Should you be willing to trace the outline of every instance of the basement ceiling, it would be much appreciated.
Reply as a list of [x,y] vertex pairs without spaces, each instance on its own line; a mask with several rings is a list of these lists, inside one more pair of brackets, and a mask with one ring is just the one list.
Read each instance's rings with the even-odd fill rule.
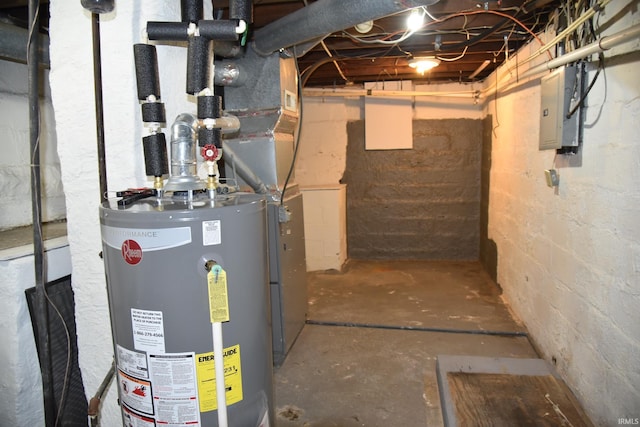
[[[550,25],[554,10],[562,4],[561,0],[441,0],[427,8],[423,26],[406,38],[406,22],[409,11],[376,20],[368,32],[362,34],[353,27],[331,34],[298,60],[300,71],[304,73],[306,87],[323,86],[337,87],[389,80],[412,80],[417,83],[464,82],[483,80],[504,61],[526,43],[539,43],[534,36]],[[254,19],[251,32],[313,3],[317,0],[254,0]],[[26,0],[0,0],[0,21],[26,27],[27,21]],[[432,56],[440,60],[440,65],[422,75],[409,65],[410,58]],[[41,28],[46,33],[48,25],[48,1],[43,1],[41,7]],[[215,9],[222,9],[225,17],[229,1],[213,1]]]
[[[366,33],[360,33],[353,28],[331,34],[324,39],[324,45],[319,44],[298,60],[301,72],[315,70],[307,77],[306,86],[341,86],[388,80],[412,80],[416,82],[467,82],[484,79],[498,66],[523,45],[530,42],[537,43],[533,35],[543,30],[549,24],[552,13],[560,4],[561,0],[497,0],[485,1],[463,0],[442,0],[426,8],[427,13],[423,27],[399,43],[393,43],[405,34],[408,11],[374,21],[372,29]],[[255,0],[253,30],[261,27],[314,2],[313,0]],[[409,58],[433,55],[440,60],[440,65],[422,75],[409,66]],[[485,68],[473,75],[485,63]]]

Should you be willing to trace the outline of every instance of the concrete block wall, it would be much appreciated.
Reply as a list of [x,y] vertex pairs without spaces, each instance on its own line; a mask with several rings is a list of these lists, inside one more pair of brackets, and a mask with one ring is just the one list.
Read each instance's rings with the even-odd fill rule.
[[347,167],[343,179],[347,186],[348,233],[349,257],[365,259],[439,259],[478,260],[480,189],[480,167],[482,140],[482,121],[469,119],[448,119],[444,120],[413,120],[413,150],[365,150],[364,122],[360,121],[348,123]]
[[[597,425],[618,425],[621,418],[640,418],[640,250],[640,108],[639,53],[640,43],[637,39],[606,53],[606,71],[601,74],[587,101],[583,148],[576,157],[556,156],[555,151],[538,151],[540,103],[539,79],[502,93],[486,104],[487,126],[485,142],[491,142],[485,151],[485,175],[489,180],[486,195],[487,240],[483,250],[496,253],[483,253],[483,259],[493,260],[498,283],[502,286],[505,298],[525,324],[546,359],[553,362]],[[607,35],[638,22],[638,11],[612,1],[598,21]],[[561,183],[556,190],[546,186],[544,169],[558,169]],[[538,47],[533,46],[520,53],[520,61]]]
[[[30,142],[28,92],[28,74],[26,65],[3,60],[0,60],[0,132],[3,150],[0,160],[0,186],[2,193],[0,200],[0,230],[29,225],[32,221],[32,213],[30,183]],[[57,153],[57,142],[55,130],[55,122],[48,83],[48,70],[42,69],[43,89],[40,100],[41,128],[40,147],[42,196],[42,216],[44,222],[64,219],[66,214],[59,160]]]

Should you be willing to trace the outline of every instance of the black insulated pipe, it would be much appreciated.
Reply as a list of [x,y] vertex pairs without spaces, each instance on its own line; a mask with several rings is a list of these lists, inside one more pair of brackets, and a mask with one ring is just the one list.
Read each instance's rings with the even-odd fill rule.
[[158,100],[161,99],[157,55],[155,46],[146,44],[134,44],[134,56],[136,75],[138,99],[142,101],[147,100],[148,97],[153,96]]
[[222,144],[222,133],[220,128],[212,128],[200,127],[198,130],[198,146],[203,147],[207,145],[214,145],[218,148],[221,148]]
[[188,42],[187,63],[186,92],[193,95],[197,94],[204,89],[212,86],[212,68],[211,63],[212,53],[212,41],[203,37],[190,37]]
[[253,15],[252,0],[231,0],[229,8],[230,6],[229,14],[231,19],[243,20],[248,24],[253,23]]
[[147,38],[150,40],[177,41],[185,41],[189,38],[188,31],[189,23],[177,22],[161,22],[149,21],[146,26]]
[[39,14],[39,0],[29,0],[28,6],[29,38],[27,42],[29,117],[30,150],[31,156],[31,187],[33,232],[36,317],[39,325],[37,338],[38,342],[40,369],[42,378],[45,424],[48,427],[55,425],[56,407],[53,383],[53,373],[49,327],[48,305],[46,297],[44,263],[44,250],[42,229],[41,200],[41,180],[39,143],[40,137],[39,80],[39,29],[40,25]]
[[159,177],[169,173],[166,139],[164,133],[156,133],[143,137],[143,145],[145,164],[145,172],[147,176]]
[[181,0],[181,18],[182,22],[187,23],[195,23],[203,19],[203,5],[202,0]]
[[222,96],[213,95],[211,96],[199,96],[197,99],[197,115],[198,119],[217,118],[221,117],[222,109]]
[[377,19],[412,8],[432,5],[439,0],[352,0],[348,1],[340,0],[319,0],[257,30],[254,35],[254,49],[258,54],[266,56],[281,49],[293,46],[307,41],[324,37],[331,33],[342,30],[363,22]]
[[148,102],[142,104],[141,108],[142,112],[142,118],[143,122],[148,123],[166,123],[166,116],[165,111],[164,104],[160,102]]
[[236,31],[238,24],[238,22],[234,20],[203,20],[198,22],[199,35],[211,40],[222,41],[233,41],[238,40],[239,36]]

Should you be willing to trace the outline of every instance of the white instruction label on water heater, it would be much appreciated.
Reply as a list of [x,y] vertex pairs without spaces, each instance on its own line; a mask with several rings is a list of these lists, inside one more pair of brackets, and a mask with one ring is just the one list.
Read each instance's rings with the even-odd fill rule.
[[121,405],[124,421],[124,425],[127,427],[155,427],[156,425],[154,419],[147,416],[141,415],[131,410],[124,405]]
[[202,221],[203,243],[204,246],[215,245],[221,244],[221,220],[212,220],[210,221]]
[[153,403],[156,423],[160,425],[179,426],[200,427],[200,414],[198,400],[196,378],[195,353],[182,353],[148,354],[149,369],[153,386]]
[[131,308],[131,323],[133,336],[134,346],[136,350],[143,351],[150,353],[165,353],[165,344],[163,320],[163,313],[160,311],[143,310]]
[[147,364],[146,354],[142,352],[131,351],[117,344],[117,365],[119,369],[128,374],[140,378],[147,379],[149,378]]

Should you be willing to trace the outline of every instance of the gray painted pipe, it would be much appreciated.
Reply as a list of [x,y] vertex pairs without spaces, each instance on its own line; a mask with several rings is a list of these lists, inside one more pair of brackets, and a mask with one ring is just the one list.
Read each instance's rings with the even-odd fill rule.
[[438,0],[342,0],[320,0],[312,4],[271,23],[255,32],[254,48],[257,53],[266,56],[280,49],[290,47],[311,40],[321,38],[331,33],[342,30],[366,21],[378,19],[390,15],[412,8],[431,5],[437,2]]
[[[28,30],[12,25],[0,22],[0,58],[11,60],[26,64],[27,62],[27,48]],[[38,45],[39,61],[41,65],[49,67],[49,37],[40,33]]]
[[251,169],[245,162],[241,160],[233,150],[223,141],[223,156],[228,163],[233,165],[238,175],[258,194],[268,194],[268,188],[264,183]]

